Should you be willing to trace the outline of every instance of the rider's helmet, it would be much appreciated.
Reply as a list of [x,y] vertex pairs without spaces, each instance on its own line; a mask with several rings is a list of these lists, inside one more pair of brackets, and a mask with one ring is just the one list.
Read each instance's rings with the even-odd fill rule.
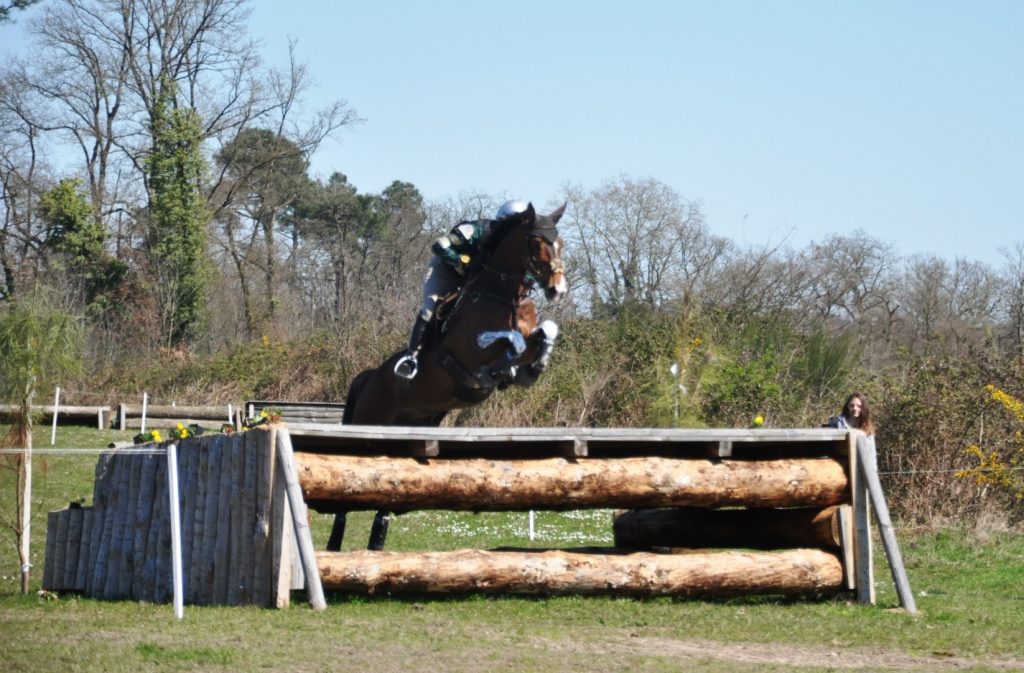
[[528,205],[526,202],[519,200],[509,200],[502,204],[497,211],[495,218],[497,220],[501,220],[512,215],[524,212],[527,210]]

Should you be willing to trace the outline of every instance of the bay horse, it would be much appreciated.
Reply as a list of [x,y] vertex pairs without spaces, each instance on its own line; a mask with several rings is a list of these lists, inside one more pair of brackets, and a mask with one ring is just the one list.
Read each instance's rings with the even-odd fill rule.
[[[378,425],[438,426],[450,411],[483,403],[497,390],[512,385],[531,386],[547,366],[559,328],[551,319],[538,324],[537,308],[529,294],[535,286],[540,286],[549,302],[561,299],[568,287],[561,255],[563,244],[556,226],[565,211],[565,204],[547,216],[536,213],[531,202],[524,211],[502,219],[483,245],[482,259],[474,260],[460,291],[438,308],[432,325],[428,328],[418,359],[420,368],[411,381],[395,376],[394,366],[405,351],[394,353],[378,367],[365,370],[353,379],[345,402],[343,424]],[[388,512],[376,512],[368,549],[382,549],[387,532]],[[347,513],[339,511],[326,549],[339,551]]]

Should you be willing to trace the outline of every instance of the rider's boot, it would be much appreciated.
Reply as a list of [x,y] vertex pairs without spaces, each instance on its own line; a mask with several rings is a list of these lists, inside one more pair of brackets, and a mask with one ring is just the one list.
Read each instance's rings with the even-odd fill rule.
[[395,375],[406,380],[410,380],[414,378],[418,370],[418,364],[417,357],[426,328],[429,322],[429,318],[418,315],[411,332],[409,344],[406,354],[399,359],[395,366],[394,371]]

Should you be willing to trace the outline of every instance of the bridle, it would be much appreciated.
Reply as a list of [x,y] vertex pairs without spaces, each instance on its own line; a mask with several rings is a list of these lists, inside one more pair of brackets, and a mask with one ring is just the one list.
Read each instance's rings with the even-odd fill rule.
[[[553,239],[557,239],[557,232],[551,228],[547,228],[539,232],[531,230],[525,237],[527,244],[527,259],[526,268],[522,271],[511,272],[502,270],[492,266],[485,261],[481,266],[482,270],[496,276],[503,284],[513,279],[517,285],[524,285],[527,292],[545,276],[544,271],[539,260],[532,254],[530,242],[534,239],[540,239],[553,248],[555,244]],[[555,257],[547,265],[549,270],[548,277],[552,277],[560,273],[564,274],[564,265],[560,257]],[[554,237],[550,236],[549,233],[554,233]]]

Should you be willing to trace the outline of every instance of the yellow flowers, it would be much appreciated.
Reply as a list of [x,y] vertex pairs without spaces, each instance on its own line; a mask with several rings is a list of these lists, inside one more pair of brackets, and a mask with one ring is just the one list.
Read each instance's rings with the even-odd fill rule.
[[753,427],[758,428],[763,427],[765,420],[762,415],[759,414],[754,417],[753,422]]
[[693,338],[690,344],[691,349],[695,349],[699,348],[702,344],[702,340],[698,337],[694,337],[696,338]]
[[1024,404],[1012,396],[990,384],[984,387],[989,393],[994,401],[999,403],[1012,413],[1022,422],[1024,422]]
[[153,441],[157,442],[161,442],[162,438],[159,430],[153,430],[150,434],[152,438]]
[[[970,445],[963,451],[969,456],[977,460],[977,464],[969,469],[961,470],[956,473],[958,477],[972,480],[976,486],[993,486],[1007,491],[1019,500],[1024,500],[1024,479],[1020,470],[1024,467],[1024,438],[1018,430],[1014,435],[1012,445],[986,450],[976,443]],[[1024,403],[991,384],[984,386],[992,400],[1014,415],[1020,423],[1024,423]]]

